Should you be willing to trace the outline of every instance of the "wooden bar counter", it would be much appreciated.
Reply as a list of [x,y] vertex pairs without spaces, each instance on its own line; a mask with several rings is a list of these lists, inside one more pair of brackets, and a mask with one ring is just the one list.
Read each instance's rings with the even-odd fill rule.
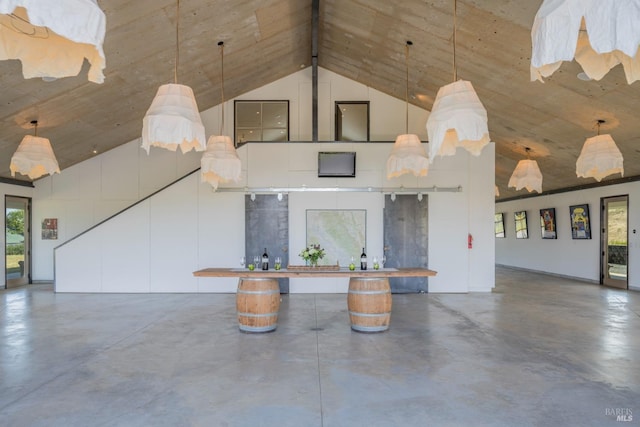
[[277,278],[297,278],[326,277],[330,278],[349,277],[348,306],[352,330],[359,332],[382,332],[389,328],[392,300],[388,277],[428,277],[437,275],[435,271],[424,268],[386,268],[375,270],[356,270],[352,271],[347,268],[319,267],[298,267],[294,266],[287,269],[275,270],[260,270],[217,268],[207,268],[193,272],[195,277],[239,277],[236,301],[240,331],[246,332],[269,332],[276,329],[280,299]]

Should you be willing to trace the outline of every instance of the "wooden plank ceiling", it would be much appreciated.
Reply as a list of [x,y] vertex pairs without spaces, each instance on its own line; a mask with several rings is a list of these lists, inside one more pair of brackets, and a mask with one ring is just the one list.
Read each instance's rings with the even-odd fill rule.
[[[530,28],[541,0],[458,0],[456,59],[458,77],[471,81],[488,112],[490,134],[496,145],[496,180],[502,199],[528,193],[507,188],[507,182],[518,161],[526,157],[525,147],[531,148],[531,158],[537,159],[544,177],[543,191],[594,183],[594,179],[576,179],[575,163],[585,139],[596,134],[595,124],[598,119],[606,120],[601,133],[611,133],[625,157],[625,177],[640,175],[640,121],[634,117],[636,103],[640,98],[640,83],[627,85],[621,67],[617,67],[600,81],[581,81],[576,76],[581,70],[576,63],[565,63],[546,83],[529,82]],[[23,80],[19,61],[0,61],[1,100],[0,105],[0,177],[10,177],[9,160],[24,135],[32,132],[30,120],[39,120],[39,134],[50,139],[62,169],[129,141],[140,136],[143,117],[160,85],[174,81],[176,0],[98,0],[107,17],[105,84],[100,85],[86,81],[87,64],[79,76],[48,82],[37,79]],[[397,3],[386,0],[320,0],[319,66],[404,100],[405,81],[404,42],[412,39],[409,86],[412,103],[430,110],[438,88],[453,81],[453,0],[405,0]],[[225,41],[225,98],[230,99],[311,65],[311,0],[181,0],[180,5],[180,65],[177,81],[193,88],[201,111],[218,104],[221,98],[218,40]]]

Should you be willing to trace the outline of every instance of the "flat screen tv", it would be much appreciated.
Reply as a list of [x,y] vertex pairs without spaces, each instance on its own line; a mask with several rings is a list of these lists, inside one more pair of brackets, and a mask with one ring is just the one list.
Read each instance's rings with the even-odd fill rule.
[[356,152],[318,152],[318,177],[356,177]]

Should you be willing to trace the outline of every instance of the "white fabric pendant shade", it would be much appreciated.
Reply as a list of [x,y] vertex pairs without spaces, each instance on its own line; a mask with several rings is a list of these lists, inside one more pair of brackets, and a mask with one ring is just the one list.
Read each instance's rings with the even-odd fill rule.
[[179,84],[166,84],[160,86],[154,99],[143,120],[142,141],[142,146],[148,153],[151,146],[161,147],[173,151],[180,147],[183,154],[193,149],[200,151],[205,151],[205,131],[193,92],[190,87]]
[[490,141],[487,120],[487,112],[469,81],[459,80],[439,89],[426,125],[429,139],[429,154],[430,162],[434,161],[435,156],[448,156],[455,155],[456,147],[463,147],[475,156],[479,156],[482,150]]
[[93,82],[100,83],[104,82],[105,55],[102,47],[105,35],[106,21],[105,15],[94,0],[0,0],[0,60],[19,59],[22,63],[23,77],[28,78],[40,77],[45,78],[59,78],[78,75],[86,58],[90,64],[88,79]]
[[21,142],[18,148],[11,159],[10,166],[11,175],[14,176],[16,172],[28,176],[31,180],[36,179],[46,174],[60,173],[60,169],[49,140],[41,137],[26,135]]
[[[586,75],[592,79],[599,80],[613,67],[621,63],[624,69],[628,84],[640,79],[640,58],[638,54],[640,43],[640,0],[623,1],[607,0],[544,0],[536,15],[532,29],[531,81],[542,80],[555,72],[561,65],[562,61],[570,61],[575,58],[582,67]],[[581,31],[583,19],[586,31]]]
[[580,155],[576,163],[576,173],[578,177],[586,178],[590,177],[594,178],[599,182],[605,177],[619,172],[624,177],[623,156],[612,138],[609,134],[604,134],[593,137],[587,139],[584,144]]
[[536,191],[542,194],[542,181],[543,177],[536,161],[527,159],[528,160],[520,160],[515,169],[508,183],[508,187],[514,187],[517,191],[525,187],[529,192]]
[[241,162],[230,137],[226,136],[211,136],[208,141],[206,150],[201,159],[201,182],[207,182],[216,190],[219,183],[236,182],[240,181],[241,171]]
[[411,173],[416,176],[426,176],[428,172],[429,161],[424,148],[418,136],[414,134],[404,134],[397,137],[386,165],[387,175],[387,179],[395,178],[407,173]]

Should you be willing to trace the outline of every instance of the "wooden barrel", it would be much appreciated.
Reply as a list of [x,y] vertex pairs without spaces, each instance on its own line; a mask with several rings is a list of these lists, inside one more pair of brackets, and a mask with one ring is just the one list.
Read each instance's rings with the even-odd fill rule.
[[277,326],[277,321],[280,302],[280,293],[277,279],[267,278],[241,278],[238,285],[236,301],[238,321],[240,330],[246,332],[267,332],[275,330]]
[[389,327],[392,304],[392,298],[388,278],[384,278],[350,277],[348,296],[348,307],[351,324],[352,329],[359,332],[379,332],[387,330]]

